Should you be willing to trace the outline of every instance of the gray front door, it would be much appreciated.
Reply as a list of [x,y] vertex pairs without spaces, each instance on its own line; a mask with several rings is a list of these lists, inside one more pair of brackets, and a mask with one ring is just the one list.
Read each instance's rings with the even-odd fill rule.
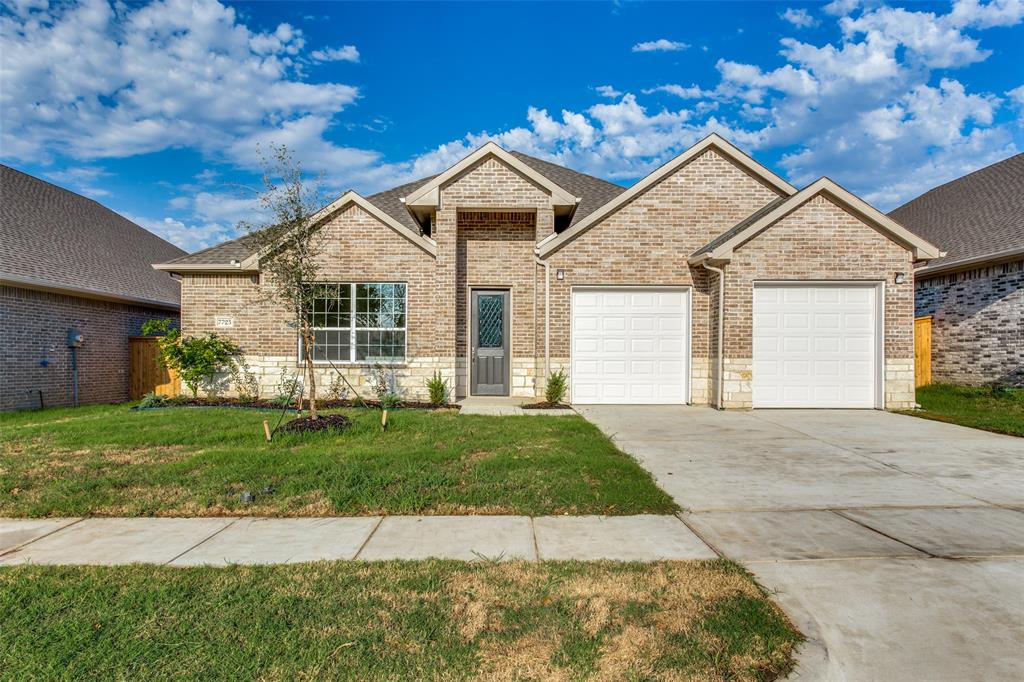
[[471,395],[508,395],[510,382],[509,323],[509,292],[500,290],[472,290],[471,340]]

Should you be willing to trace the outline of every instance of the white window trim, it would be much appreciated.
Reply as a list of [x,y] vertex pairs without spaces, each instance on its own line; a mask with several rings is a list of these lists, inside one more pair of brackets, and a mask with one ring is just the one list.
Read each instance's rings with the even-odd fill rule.
[[[313,331],[349,331],[349,360],[312,360],[313,366],[328,366],[332,365],[351,366],[371,366],[379,364],[385,366],[401,366],[406,364],[408,360],[408,283],[397,281],[390,282],[374,281],[354,281],[350,282],[323,282],[319,284],[336,284],[349,286],[351,326],[345,327],[313,327]],[[357,327],[356,294],[356,286],[361,285],[384,285],[386,284],[400,284],[404,286],[404,312],[405,324],[401,327]],[[401,359],[392,359],[387,361],[371,360],[356,360],[357,346],[357,335],[359,331],[367,332],[380,331],[400,331],[404,333],[403,353]],[[300,365],[305,365],[302,336],[298,333],[298,361]]]

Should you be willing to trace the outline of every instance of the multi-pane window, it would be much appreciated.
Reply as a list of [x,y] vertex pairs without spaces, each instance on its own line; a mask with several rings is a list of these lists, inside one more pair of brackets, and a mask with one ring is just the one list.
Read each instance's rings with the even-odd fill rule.
[[316,285],[315,297],[309,314],[316,343],[312,354],[314,361],[355,362],[394,362],[404,360],[406,337],[406,285],[399,283],[331,283]]

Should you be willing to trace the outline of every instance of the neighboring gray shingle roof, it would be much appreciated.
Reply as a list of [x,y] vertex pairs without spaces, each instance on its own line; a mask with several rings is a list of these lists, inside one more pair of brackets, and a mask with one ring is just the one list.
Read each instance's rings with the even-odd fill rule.
[[[582,198],[573,217],[573,224],[625,190],[626,188],[513,150],[513,155],[570,193]],[[400,200],[437,176],[423,178],[367,197],[366,199],[418,235],[420,227]],[[184,265],[209,264],[227,264],[233,259],[243,260],[252,253],[239,238],[168,262]]]
[[1024,154],[1019,154],[934,188],[888,214],[908,229],[930,241],[947,253],[945,257],[928,262],[928,268],[1024,247]]
[[739,233],[784,202],[792,197],[784,196],[776,199],[770,202],[728,230],[717,236],[717,237],[694,252],[691,256],[695,256],[712,251]]
[[153,301],[176,307],[180,305],[180,284],[165,273],[152,269],[151,264],[171,260],[186,252],[92,200],[4,165],[0,164],[0,279],[27,280],[40,285],[63,289],[86,291],[121,299]]

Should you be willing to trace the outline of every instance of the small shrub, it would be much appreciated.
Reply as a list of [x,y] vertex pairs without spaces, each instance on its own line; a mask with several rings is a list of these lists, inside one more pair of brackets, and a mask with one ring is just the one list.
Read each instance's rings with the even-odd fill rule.
[[238,357],[232,364],[230,369],[231,379],[237,393],[240,401],[244,403],[254,403],[259,399],[261,390],[258,378],[247,363],[244,358]]
[[437,406],[444,405],[447,401],[447,386],[445,381],[439,371],[435,371],[432,377],[426,381],[426,386],[428,390],[430,403]]
[[292,401],[299,399],[302,395],[304,391],[300,375],[289,373],[286,369],[282,369],[281,375],[276,388],[276,395],[273,402],[282,406],[289,404]]
[[560,404],[565,397],[568,387],[568,378],[566,373],[560,369],[549,376],[545,390],[545,401],[552,404]]
[[390,377],[387,370],[379,363],[374,365],[370,372],[370,382],[371,388],[379,401],[383,401],[385,395],[392,393]]
[[166,405],[168,401],[164,396],[157,395],[153,392],[146,393],[138,405],[138,407],[142,409],[162,407]]
[[394,393],[389,392],[380,397],[380,401],[382,409],[394,409],[399,407],[401,403],[401,399],[399,395]]
[[340,373],[335,373],[332,377],[328,388],[326,396],[328,400],[337,401],[346,399],[349,391],[348,387]]

